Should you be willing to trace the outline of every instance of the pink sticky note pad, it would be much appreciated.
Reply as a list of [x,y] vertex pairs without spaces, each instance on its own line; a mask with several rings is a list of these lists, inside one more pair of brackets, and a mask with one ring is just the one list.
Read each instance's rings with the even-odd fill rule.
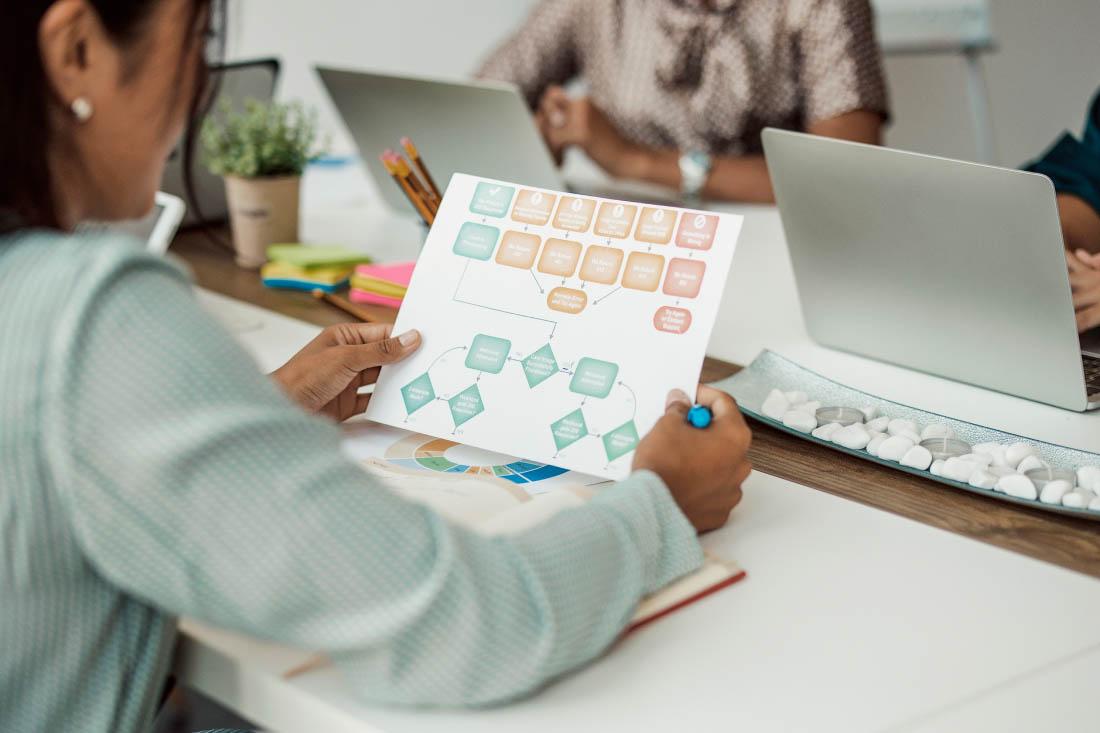
[[356,273],[360,275],[374,277],[397,283],[405,286],[409,285],[414,267],[415,261],[401,263],[385,264],[364,264],[356,267]]

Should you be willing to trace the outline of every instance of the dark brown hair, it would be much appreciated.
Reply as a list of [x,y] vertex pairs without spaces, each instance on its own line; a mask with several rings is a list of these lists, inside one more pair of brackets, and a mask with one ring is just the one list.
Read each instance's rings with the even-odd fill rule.
[[[54,227],[58,224],[47,157],[48,146],[53,142],[49,119],[49,105],[65,101],[53,99],[42,65],[38,39],[41,20],[55,0],[0,0],[0,110],[4,111],[0,121],[0,235],[25,226]],[[98,15],[105,29],[119,45],[126,46],[140,42],[144,24],[161,0],[86,0]],[[208,11],[208,28],[219,31],[212,41],[216,59],[208,58],[209,52],[199,55],[199,68],[180,68],[180,74],[196,74],[195,92],[189,106],[189,115],[192,122],[201,117],[209,97],[207,63],[221,58],[221,30],[224,26],[224,4],[219,0],[192,0],[191,21],[179,32],[191,34],[201,14]],[[184,149],[188,172],[193,154],[196,124],[189,124]],[[191,51],[196,40],[190,38],[183,48],[185,54]]]

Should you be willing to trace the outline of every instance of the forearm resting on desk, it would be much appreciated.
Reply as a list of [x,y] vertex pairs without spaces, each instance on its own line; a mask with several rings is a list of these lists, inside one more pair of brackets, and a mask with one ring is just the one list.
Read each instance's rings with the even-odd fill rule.
[[1100,214],[1081,198],[1072,194],[1062,193],[1057,195],[1057,201],[1065,247],[1068,251],[1073,252],[1083,249],[1091,253],[1100,253]]
[[[775,199],[764,155],[751,155],[742,157],[722,156],[715,157],[710,173],[702,191],[702,196],[707,199],[740,201],[750,203],[774,203]],[[628,143],[619,160],[609,172],[619,177],[648,181],[679,190],[681,183],[679,161],[682,151],[655,149]],[[806,131],[813,134],[871,144],[880,144],[881,118],[877,113],[857,111],[811,124]]]

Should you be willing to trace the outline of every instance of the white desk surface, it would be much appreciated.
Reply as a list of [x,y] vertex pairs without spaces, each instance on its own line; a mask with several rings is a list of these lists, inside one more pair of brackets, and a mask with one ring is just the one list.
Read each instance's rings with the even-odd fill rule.
[[[335,731],[639,729],[877,731],[1096,730],[1090,693],[1100,670],[1100,581],[772,477],[754,472],[729,526],[704,538],[704,544],[744,565],[749,579],[629,636],[598,661],[518,704],[480,712],[420,712],[363,707],[335,669],[326,667],[287,681],[280,674],[310,654],[253,641],[184,620],[177,671],[183,680],[270,729]],[[803,328],[778,215],[767,207],[736,207],[748,216],[709,353],[746,364],[765,345],[822,373],[884,397],[1039,438],[1086,448],[1100,442],[1098,416],[1073,414],[822,349],[809,343]],[[350,195],[346,171],[341,186],[306,180],[305,239],[333,241],[341,232],[388,232],[385,257],[413,257],[419,230],[406,219],[390,226],[374,209],[368,193]],[[266,369],[276,367],[315,333],[316,328],[211,294],[201,294]],[[338,190],[348,199],[341,205],[325,192]],[[370,250],[371,239],[351,242]]]

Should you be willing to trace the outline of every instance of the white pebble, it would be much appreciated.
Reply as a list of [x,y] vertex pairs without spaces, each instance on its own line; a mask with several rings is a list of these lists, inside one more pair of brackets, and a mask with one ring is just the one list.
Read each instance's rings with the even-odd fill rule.
[[932,456],[930,451],[922,446],[918,445],[914,445],[901,457],[900,464],[903,466],[914,468],[922,471],[927,470],[932,462]]
[[991,455],[992,461],[991,465],[1001,467],[1008,465],[1006,456],[1007,446],[993,442],[974,445],[970,452],[977,454]]
[[1062,504],[1063,499],[1066,494],[1072,491],[1074,487],[1067,480],[1053,480],[1045,484],[1039,496],[1039,500],[1044,503],[1058,505]]
[[814,437],[826,441],[831,441],[835,433],[843,427],[840,423],[833,422],[821,426],[815,429],[811,434]]
[[994,451],[1004,447],[1000,444],[995,442],[986,442],[977,444],[972,447],[972,452],[978,454],[985,454],[992,455]]
[[1033,455],[1028,455],[1020,461],[1016,467],[1018,473],[1025,474],[1030,470],[1041,468],[1050,468],[1050,464],[1037,456]]
[[886,432],[893,436],[899,435],[903,431],[907,431],[919,434],[919,428],[913,420],[897,418],[889,421]]
[[910,439],[902,436],[892,436],[886,438],[878,448],[878,456],[880,459],[897,462],[915,445]]
[[996,476],[1000,477],[1017,474],[1017,472],[1012,468],[1005,466],[990,466],[985,469]]
[[877,406],[866,406],[868,407],[859,408],[863,414],[865,419],[865,422],[869,422],[875,419],[879,415],[879,410]]
[[791,410],[795,410],[804,412],[816,418],[816,411],[821,408],[822,404],[818,401],[811,401],[802,403],[796,405],[792,405]]
[[875,418],[867,422],[866,426],[869,431],[882,433],[886,431],[891,419],[887,416],[883,416],[881,417]]
[[984,468],[989,467],[992,463],[993,457],[987,454],[978,454],[973,453],[960,456],[960,460],[966,461],[977,464]]
[[788,411],[782,418],[782,423],[786,426],[803,433],[811,433],[817,426],[817,419],[811,414],[800,410],[794,409]]
[[999,479],[995,476],[987,471],[980,468],[970,476],[968,483],[969,485],[976,488],[987,490],[993,489]]
[[914,431],[903,430],[898,433],[897,432],[897,436],[904,437],[908,439],[915,444],[919,444],[921,440],[920,436]]
[[1100,496],[1092,499],[1088,505],[1087,509],[1095,511],[1100,511]]
[[890,437],[883,433],[878,433],[873,436],[866,447],[867,452],[871,455],[877,457],[879,456],[879,447]]
[[1023,459],[1029,456],[1039,456],[1038,448],[1032,444],[1023,441],[1014,443],[1007,448],[1006,453],[1006,462],[1010,467],[1017,468]]
[[785,396],[791,406],[794,406],[805,403],[809,401],[809,397],[807,393],[803,391],[791,391],[785,393]]
[[837,444],[853,450],[861,450],[867,447],[872,438],[871,434],[864,428],[862,424],[858,423],[842,428],[833,434],[832,441]]
[[1077,469],[1077,485],[1083,488],[1095,491],[1100,485],[1100,466],[1085,466]]
[[1024,476],[1017,474],[1002,477],[997,481],[996,488],[1010,496],[1018,498],[1034,500],[1038,495],[1035,485],[1031,480]]
[[1064,494],[1062,502],[1063,506],[1071,508],[1083,508],[1088,507],[1095,498],[1097,498],[1095,493],[1089,489],[1079,488],[1071,492]]
[[975,463],[962,460],[957,457],[950,457],[945,463],[942,470],[943,477],[962,483],[968,483],[972,475],[976,472],[982,470],[981,466]]
[[929,469],[930,473],[935,476],[939,477],[943,477],[943,469],[945,465],[946,461],[941,459],[936,459],[931,465]]
[[947,425],[939,424],[932,424],[925,427],[921,432],[920,436],[922,440],[937,438],[953,439],[955,436],[955,431]]
[[764,415],[777,421],[782,421],[787,412],[790,410],[790,403],[785,394],[777,389],[773,389],[762,404],[761,411]]

